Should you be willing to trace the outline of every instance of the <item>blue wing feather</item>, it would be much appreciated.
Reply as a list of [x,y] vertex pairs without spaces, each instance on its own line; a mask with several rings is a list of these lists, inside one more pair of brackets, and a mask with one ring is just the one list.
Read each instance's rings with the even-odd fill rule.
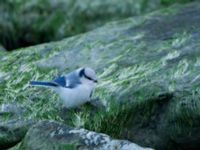
[[65,87],[66,87],[66,80],[64,76],[63,76],[56,78],[53,82],[60,86]]
[[77,86],[81,83],[80,80],[79,76],[75,73],[77,72],[73,72],[71,73],[70,73],[65,76],[63,76],[56,78],[53,82],[60,86],[68,88],[73,88]]

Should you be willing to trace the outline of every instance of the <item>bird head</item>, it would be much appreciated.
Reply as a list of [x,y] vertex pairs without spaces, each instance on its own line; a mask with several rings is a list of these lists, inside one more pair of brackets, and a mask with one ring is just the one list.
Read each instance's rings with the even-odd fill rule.
[[79,75],[81,79],[81,80],[83,83],[94,84],[95,85],[98,81],[97,82],[97,77],[95,72],[92,68],[86,67],[78,69]]

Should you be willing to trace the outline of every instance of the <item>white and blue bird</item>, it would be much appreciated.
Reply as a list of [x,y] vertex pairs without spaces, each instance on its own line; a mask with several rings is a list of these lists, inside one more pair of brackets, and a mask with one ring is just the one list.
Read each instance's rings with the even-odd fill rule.
[[33,81],[30,82],[30,85],[34,86],[38,86],[49,87],[59,94],[59,95],[63,101],[66,108],[74,108],[79,106],[91,100],[92,93],[93,93],[97,83],[97,78],[96,74],[94,70],[88,67],[84,67],[86,68],[80,68],[66,75],[62,76],[59,77],[54,80],[49,82]]

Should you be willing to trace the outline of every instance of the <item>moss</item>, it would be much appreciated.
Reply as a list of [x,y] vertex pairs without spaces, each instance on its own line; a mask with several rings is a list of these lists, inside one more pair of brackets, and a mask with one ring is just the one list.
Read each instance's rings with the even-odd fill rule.
[[71,144],[72,145],[66,145],[61,147],[61,149],[74,150],[78,149],[77,148],[77,147]]
[[[41,57],[39,53],[37,48],[29,48],[31,49],[31,57],[28,56],[30,52],[27,51],[23,52],[21,51],[12,53],[8,55],[3,58],[4,60],[1,65],[0,70],[1,68],[1,71],[5,72],[5,75],[12,70],[12,73],[6,76],[3,81],[4,84],[1,84],[1,86],[0,90],[2,94],[0,96],[0,101],[2,102],[6,100],[7,101],[20,103],[20,105],[24,106],[31,111],[26,115],[32,118],[39,118],[43,117],[47,119],[48,119],[52,116],[57,116],[52,114],[51,112],[52,115],[50,115],[46,112],[50,111],[47,109],[42,111],[41,112],[40,107],[44,105],[49,100],[44,96],[48,91],[49,90],[44,91],[44,95],[41,95],[41,97],[38,97],[37,93],[41,90],[34,88],[29,87],[29,82],[32,80],[51,80],[52,77],[57,75],[57,70],[43,69],[42,70],[36,66],[35,62],[37,62],[37,60],[41,60]],[[46,108],[50,108],[51,111],[54,110],[52,106]],[[35,96],[31,96],[33,95],[30,93],[35,93]],[[41,98],[39,101],[36,99]],[[41,48],[44,46],[38,46]],[[44,76],[45,71],[46,75]]]
[[[166,105],[165,107],[167,108],[166,102],[167,104],[173,96],[170,94],[166,95],[163,95],[158,98],[154,98],[144,101],[137,101],[133,103],[120,104],[115,102],[114,101],[110,102],[110,106],[108,111],[103,113],[102,112],[98,112],[96,116],[93,118],[86,118],[85,122],[85,126],[87,129],[105,133],[115,138],[130,138],[123,132],[127,132],[127,130],[131,133],[130,128],[132,128],[132,125],[136,126],[138,130],[143,128],[147,126],[153,126],[148,123],[154,121],[154,126],[158,126],[156,125],[160,121],[155,119],[164,114],[158,114],[158,110],[162,109],[162,105]],[[134,133],[130,134],[133,135]]]
[[167,6],[172,4],[175,3],[186,3],[191,2],[196,0],[179,0],[175,1],[171,0],[161,0],[161,4],[165,6],[167,5]]
[[[121,2],[120,0],[104,1],[100,1],[96,2],[89,0],[82,2],[77,0],[75,1],[59,1],[55,2],[47,0],[41,1],[42,0],[34,1],[27,1],[21,0],[19,1],[9,1],[1,4],[0,11],[2,15],[0,17],[0,25],[3,30],[0,33],[0,41],[8,50],[35,44],[49,41],[62,39],[63,37],[67,37],[87,31],[95,28],[109,21],[116,20],[147,11],[153,10],[159,4],[152,5],[151,3],[138,0],[138,1],[129,0],[126,2]],[[146,5],[144,7],[140,5]]]
[[[168,14],[163,16],[146,15],[138,18],[130,18],[123,21],[110,23],[100,28],[86,34],[80,35],[60,41],[19,50],[15,52],[5,55],[0,53],[1,64],[0,65],[0,102],[16,102],[28,109],[27,118],[38,119],[53,119],[73,126],[82,127],[92,130],[105,133],[117,138],[125,138],[143,145],[165,148],[168,143],[178,142],[178,135],[186,135],[197,126],[199,125],[199,105],[198,101],[199,97],[199,33],[196,32],[200,26],[198,21],[199,5],[195,4],[180,9],[172,15]],[[98,97],[107,104],[107,112],[95,111],[85,106],[82,107],[82,112],[72,110],[67,121],[61,117],[58,110],[61,106],[59,97],[54,93],[47,89],[28,87],[29,80],[50,80],[61,73],[67,72],[84,65],[88,65],[96,69],[100,81],[93,97]],[[195,23],[195,28],[191,27],[191,23]],[[168,142],[171,137],[172,142]]]
[[[191,133],[192,132],[192,128],[194,128],[198,127],[200,115],[200,111],[199,94],[199,88],[198,88],[191,93],[190,91],[189,93],[192,95],[185,94],[189,91],[184,91],[181,96],[180,94],[179,96],[181,99],[181,101],[177,101],[172,107],[171,105],[172,109],[169,111],[168,115],[170,116],[166,117],[169,119],[169,124],[172,125],[169,130],[175,131],[171,133],[172,138],[182,135],[187,135]],[[183,95],[184,95],[186,96],[183,97]],[[181,98],[182,96],[183,98]]]
[[[82,33],[96,28],[108,22],[118,20],[132,16],[137,15],[143,14],[150,11],[171,5],[175,3],[183,3],[182,1],[158,0],[160,1],[134,0],[127,0],[125,3],[119,0],[101,1],[97,1],[87,0],[83,2],[78,0],[60,1],[55,2],[47,0],[28,1],[22,0],[17,1],[10,1],[1,3],[0,10],[1,14],[0,19],[0,27],[3,29],[0,33],[0,43],[3,44],[6,49],[9,50],[15,49],[49,41],[56,40]],[[177,10],[171,8],[169,9],[163,9],[162,12],[164,14],[171,14]],[[184,3],[191,1],[189,0],[185,0]],[[161,14],[160,10],[158,14]]]

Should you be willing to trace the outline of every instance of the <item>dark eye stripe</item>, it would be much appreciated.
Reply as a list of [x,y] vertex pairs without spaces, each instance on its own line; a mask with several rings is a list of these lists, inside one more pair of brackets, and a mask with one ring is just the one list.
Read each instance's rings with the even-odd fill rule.
[[83,76],[89,80],[96,82],[98,82],[96,80],[92,79],[92,78],[87,76],[85,73],[85,69],[84,68],[80,71],[79,76],[82,77]]
[[86,78],[96,83],[98,82],[98,81],[91,78],[85,75],[84,74],[85,78]]
[[88,80],[93,80],[93,79],[84,74],[85,78],[90,79]]

